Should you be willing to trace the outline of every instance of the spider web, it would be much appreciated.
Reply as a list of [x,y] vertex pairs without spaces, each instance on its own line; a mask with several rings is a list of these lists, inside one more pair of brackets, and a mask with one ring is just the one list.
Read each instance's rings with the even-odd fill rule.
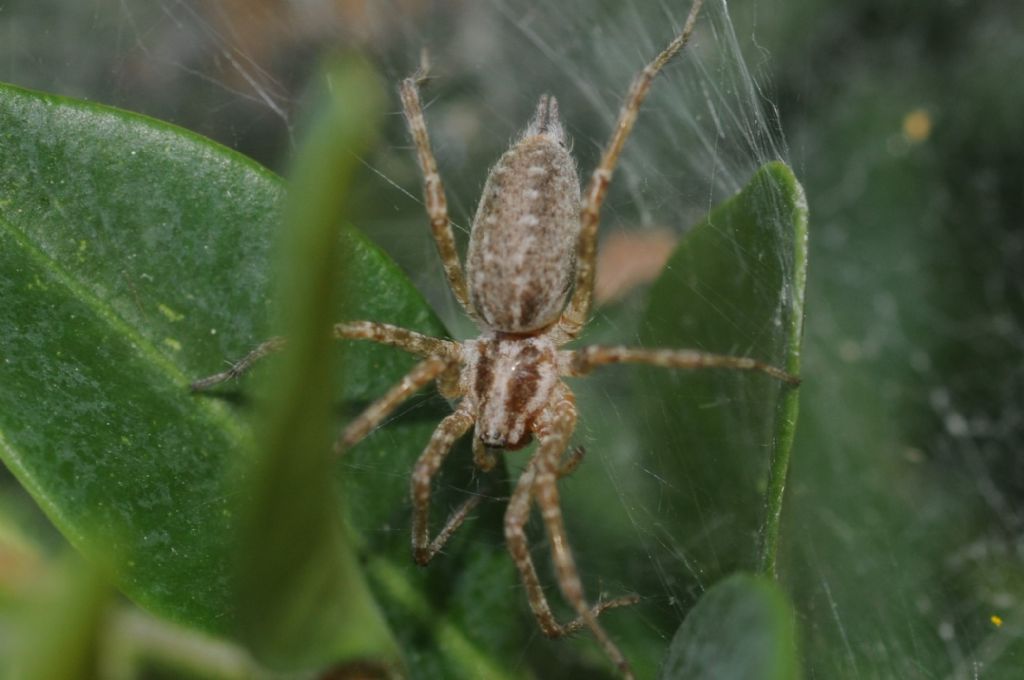
[[[865,224],[826,206],[857,208],[857,199],[878,161],[869,149],[854,149],[837,164],[822,132],[809,132],[797,120],[791,127],[803,164],[843,170],[821,172],[823,216],[813,268],[829,269],[817,293],[812,280],[805,372],[817,384],[807,385],[784,532],[784,582],[797,601],[809,677],[974,677],[984,667],[1020,664],[1019,624],[995,633],[988,616],[1020,613],[1019,534],[1020,467],[1010,454],[1020,443],[1020,315],[977,313],[969,327],[949,300],[936,301],[924,282],[946,252],[916,250],[923,237],[884,242],[852,229]],[[168,120],[233,147],[280,171],[293,148],[304,88],[324,54],[341,49],[369,53],[392,83],[412,70],[422,48],[429,48],[435,78],[425,92],[428,120],[461,241],[467,234],[487,169],[524,124],[541,92],[557,95],[583,176],[594,166],[632,75],[668,41],[685,19],[688,3],[598,0],[453,2],[328,0],[252,1],[21,0],[0,5],[0,77],[20,85],[100,101]],[[687,451],[658,451],[650,422],[635,413],[648,383],[617,369],[580,386],[581,424],[576,440],[587,447],[587,461],[565,485],[563,507],[589,593],[616,595],[639,589],[647,604],[640,625],[624,623],[631,611],[608,614],[612,636],[646,636],[662,647],[694,601],[727,570],[748,565],[743,554],[756,538],[703,480],[681,477],[663,462]],[[764,36],[793,65],[793,46],[779,44],[774,0],[728,8],[724,0],[707,0],[691,46],[658,78],[625,151],[602,218],[601,234],[667,232],[676,238],[745,184],[762,163],[790,156],[773,101],[796,102],[793,92],[773,93],[759,74],[775,56],[757,42]],[[474,333],[449,296],[424,221],[416,171],[396,103],[385,120],[383,147],[367,158],[356,222],[403,266],[459,338]],[[977,332],[994,339],[994,357],[1017,351],[1005,378],[980,385],[968,372],[944,380],[943,365],[956,367],[957,338]],[[644,305],[643,288],[599,309],[587,342],[641,344]],[[985,290],[991,308],[1020,299],[1019,278],[999,277]],[[879,156],[908,154],[912,138],[894,126]],[[963,35],[980,49],[1001,32],[991,19]],[[654,415],[676,440],[686,440],[685,420],[666,410]],[[907,222],[932,219],[945,196],[900,215]],[[897,120],[914,102],[911,96],[891,97]],[[831,304],[858,294],[855,313]],[[930,301],[925,311],[908,312],[908,299]],[[749,401],[741,383],[725,401]],[[988,392],[990,399],[963,401],[972,392]],[[878,275],[913,270],[924,278]],[[829,95],[839,86],[815,81]],[[792,10],[785,18],[799,22],[802,10]],[[912,282],[913,293],[892,292]],[[743,353],[743,345],[718,350]]]

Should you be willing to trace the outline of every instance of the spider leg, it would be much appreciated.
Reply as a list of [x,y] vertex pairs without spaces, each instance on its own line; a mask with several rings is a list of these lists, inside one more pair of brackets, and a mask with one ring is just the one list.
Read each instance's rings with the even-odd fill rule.
[[422,558],[416,558],[417,563],[422,566],[427,564],[443,547],[454,533],[468,517],[470,512],[478,506],[483,499],[483,495],[472,495],[452,512],[442,529],[429,544],[422,554]]
[[439,338],[432,337],[404,328],[390,324],[370,321],[339,322],[333,326],[333,338],[338,339],[346,339],[367,340],[395,347],[409,353],[420,357],[439,356],[450,357],[457,353],[457,343]]
[[[438,355],[448,357],[457,353],[457,343],[424,335],[413,331],[389,324],[367,321],[335,323],[331,333],[335,339],[359,339],[368,340],[396,347],[412,354],[422,357]],[[263,358],[283,349],[288,341],[283,337],[274,337],[260,344],[226,370],[195,381],[190,385],[190,389],[195,392],[203,391],[219,384],[239,377],[251,369],[253,365]]]
[[449,360],[435,356],[420,362],[415,367],[384,395],[372,403],[355,419],[348,425],[339,437],[334,446],[335,453],[339,455],[361,440],[402,403],[442,374],[451,365]]
[[799,377],[792,375],[781,369],[751,358],[707,353],[689,349],[653,349],[620,347],[590,346],[577,350],[564,350],[560,352],[560,363],[566,375],[579,376],[587,374],[597,366],[616,363],[639,363],[668,368],[690,369],[717,368],[760,372],[793,386],[798,386],[801,381]]
[[253,365],[261,359],[284,348],[287,339],[280,337],[275,337],[261,343],[242,358],[230,366],[227,370],[196,380],[190,384],[190,390],[194,392],[204,391],[216,385],[239,377],[249,370]]
[[422,172],[424,199],[433,235],[451,291],[464,310],[475,319],[476,313],[469,303],[468,290],[464,273],[457,251],[448,213],[446,195],[432,150],[418,90],[419,83],[426,79],[426,65],[424,62],[416,73],[401,82],[400,91],[403,110],[417,153],[418,161]]
[[411,493],[413,508],[412,533],[412,547],[415,561],[422,566],[426,565],[439,551],[480,500],[481,496],[473,496],[461,505],[451,516],[444,527],[435,539],[431,540],[429,533],[429,514],[432,479],[450,451],[455,441],[473,426],[474,419],[469,402],[464,400],[455,412],[445,418],[437,428],[416,463],[411,477]]
[[577,250],[577,269],[573,296],[559,323],[561,330],[571,338],[576,337],[585,323],[589,312],[593,291],[598,227],[601,208],[622,149],[634,126],[640,108],[650,89],[653,80],[660,71],[688,42],[703,0],[695,0],[681,32],[668,46],[635,77],[619,114],[615,129],[597,167],[594,171],[584,195],[580,216],[580,228]]
[[[544,422],[538,428],[539,448],[520,477],[509,503],[505,518],[505,533],[508,547],[526,588],[531,609],[545,635],[553,639],[571,634],[585,627],[592,631],[609,657],[627,678],[633,677],[628,664],[618,648],[596,620],[604,610],[636,603],[638,598],[630,596],[600,602],[592,607],[587,604],[580,579],[568,544],[560,508],[556,482],[567,466],[560,464],[563,451],[575,426],[576,410],[570,401],[563,400],[544,413]],[[546,599],[530,554],[524,528],[529,518],[531,501],[535,495],[550,539],[560,589],[579,617],[564,626],[557,622]]]

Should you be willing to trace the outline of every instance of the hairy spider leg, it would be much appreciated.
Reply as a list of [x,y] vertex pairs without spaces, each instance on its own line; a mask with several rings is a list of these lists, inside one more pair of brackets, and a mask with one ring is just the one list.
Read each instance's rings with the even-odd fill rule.
[[[336,339],[351,339],[368,340],[395,347],[414,355],[421,357],[437,356],[452,357],[458,353],[457,343],[425,335],[400,327],[385,323],[366,321],[336,323],[332,329],[332,336]],[[221,383],[240,377],[251,369],[261,359],[285,348],[287,341],[282,337],[273,337],[260,344],[226,370],[194,381],[190,386],[191,391],[199,392],[207,390]]]
[[[640,600],[637,596],[627,596],[599,602],[592,607],[586,603],[581,580],[570,550],[562,517],[556,484],[566,468],[561,460],[575,426],[577,412],[567,389],[543,413],[534,432],[539,440],[538,447],[520,477],[507,507],[505,518],[505,535],[508,548],[526,589],[530,607],[544,634],[552,639],[571,634],[585,627],[593,633],[608,656],[628,679],[633,677],[625,657],[597,621],[598,615],[609,609],[634,604]],[[555,618],[540,583],[530,552],[525,527],[530,515],[531,503],[535,500],[541,512],[551,545],[558,583],[563,595],[577,613],[577,618],[567,624],[559,624]]]
[[430,221],[431,229],[449,286],[456,299],[468,315],[475,320],[479,317],[470,303],[465,275],[459,257],[449,218],[444,188],[431,147],[418,90],[418,86],[427,76],[425,59],[416,73],[401,82],[400,91],[403,110],[416,149],[418,161],[423,177],[423,189],[425,205]]
[[426,335],[401,327],[386,323],[370,321],[352,321],[335,324],[332,331],[334,339],[345,339],[366,340],[395,347],[413,355],[423,358],[434,356],[449,358],[456,358],[459,354],[459,343]]
[[799,386],[800,378],[776,367],[748,357],[733,356],[708,353],[686,349],[656,349],[615,346],[590,346],[575,350],[560,350],[560,362],[566,375],[579,377],[585,375],[598,366],[619,363],[635,363],[667,368],[686,369],[721,368],[727,369],[759,372],[792,386]]
[[424,566],[433,558],[465,518],[474,503],[473,497],[454,512],[438,536],[432,541],[429,534],[429,516],[432,480],[452,448],[456,440],[467,432],[474,422],[473,408],[468,400],[463,400],[455,411],[441,421],[414,467],[410,483],[413,508],[412,533],[413,556],[417,563]]
[[622,107],[613,133],[591,178],[582,200],[577,256],[577,268],[573,295],[559,322],[559,327],[570,339],[578,336],[587,320],[591,304],[594,284],[598,228],[601,208],[622,149],[634,126],[639,110],[651,87],[652,82],[660,71],[687,43],[693,31],[703,0],[695,0],[680,34],[652,61],[635,77]]
[[440,376],[451,365],[451,361],[437,356],[433,356],[419,363],[381,397],[372,403],[348,425],[338,438],[334,446],[334,452],[339,455],[363,439],[400,405]]
[[442,529],[429,544],[423,556],[422,561],[415,557],[417,549],[414,545],[414,559],[421,565],[425,565],[439,553],[454,533],[463,523],[474,509],[484,500],[484,496],[478,492],[470,496],[455,509],[450,515]]
[[286,339],[282,337],[273,337],[261,343],[239,360],[231,364],[227,370],[193,381],[189,386],[191,391],[196,392],[204,391],[226,381],[236,379],[251,369],[253,365],[263,358],[284,348],[286,344]]

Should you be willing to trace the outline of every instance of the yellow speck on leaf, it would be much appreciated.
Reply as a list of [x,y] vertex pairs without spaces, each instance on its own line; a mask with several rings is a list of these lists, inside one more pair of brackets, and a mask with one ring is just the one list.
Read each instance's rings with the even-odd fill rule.
[[161,303],[157,305],[159,312],[172,322],[182,321],[185,317],[185,315],[180,313]]
[[989,618],[992,624],[997,627],[1001,627],[1003,623],[1003,619],[999,616],[994,614]]
[[182,346],[180,342],[172,338],[167,337],[163,339],[163,343],[174,351],[176,352],[181,350]]
[[932,127],[932,119],[929,113],[923,108],[917,108],[906,114],[903,120],[902,127],[903,133],[907,140],[913,143],[919,143],[927,140],[930,135]]

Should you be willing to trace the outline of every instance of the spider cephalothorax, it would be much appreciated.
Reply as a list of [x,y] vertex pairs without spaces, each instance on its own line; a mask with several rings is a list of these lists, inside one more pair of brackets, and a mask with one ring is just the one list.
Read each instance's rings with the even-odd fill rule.
[[542,336],[511,336],[498,333],[488,333],[475,340],[464,343],[461,380],[463,393],[474,402],[476,415],[475,436],[483,446],[498,449],[517,450],[529,443],[536,419],[559,385],[556,345],[549,338]]
[[[429,563],[482,497],[474,495],[453,513],[439,533],[431,539],[429,528],[431,481],[456,440],[473,429],[474,463],[485,471],[495,466],[498,452],[518,450],[535,438],[538,443],[510,496],[504,523],[507,544],[527,592],[530,606],[544,634],[556,638],[585,627],[590,630],[625,677],[632,677],[628,662],[597,620],[602,611],[638,601],[633,595],[588,605],[567,539],[556,482],[580,463],[581,449],[565,456],[577,417],[574,396],[562,377],[583,375],[602,364],[630,362],[689,369],[711,367],[759,371],[795,386],[799,379],[757,360],[688,350],[589,346],[575,350],[558,349],[581,333],[591,306],[599,213],[617,160],[655,75],[688,42],[702,1],[696,0],[681,33],[634,79],[611,138],[581,200],[579,179],[554,98],[544,94],[526,131],[490,170],[471,232],[465,275],[453,238],[444,191],[431,149],[418,91],[425,68],[400,85],[402,103],[424,177],[424,197],[435,240],[452,293],[480,328],[480,336],[462,342],[425,336],[406,329],[368,320],[336,324],[335,337],[368,340],[394,346],[422,358],[408,375],[347,426],[335,448],[340,453],[363,438],[405,400],[435,380],[442,394],[454,403],[454,412],[441,421],[414,467],[411,479],[413,555],[418,564]],[[550,542],[559,589],[578,617],[565,625],[555,621],[530,556],[525,530],[534,502],[539,508]],[[192,384],[198,391],[241,374],[260,358],[284,345],[281,338],[262,344],[231,368]]]

